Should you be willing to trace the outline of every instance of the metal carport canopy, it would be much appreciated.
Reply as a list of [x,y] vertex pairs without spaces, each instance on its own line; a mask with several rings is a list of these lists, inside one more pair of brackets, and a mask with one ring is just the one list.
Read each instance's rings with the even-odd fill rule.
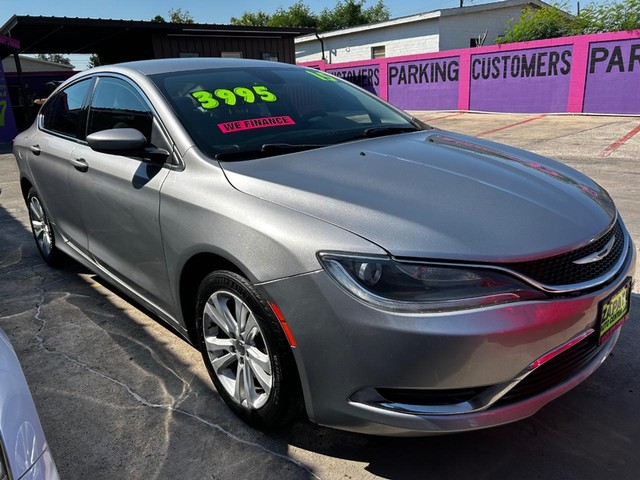
[[182,35],[193,37],[289,38],[316,31],[314,29],[304,28],[251,27],[227,25],[207,24],[164,23],[147,21],[102,19],[13,15],[0,29],[0,34],[19,40],[21,45],[20,53],[35,54],[42,53],[81,54],[102,53],[101,57],[108,57],[109,61],[102,63],[113,63],[122,61],[153,58],[153,35]]

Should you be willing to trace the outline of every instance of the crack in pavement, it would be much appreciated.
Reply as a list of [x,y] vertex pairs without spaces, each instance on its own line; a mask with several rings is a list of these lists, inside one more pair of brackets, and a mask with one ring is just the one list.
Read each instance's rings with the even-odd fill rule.
[[[143,397],[126,384],[110,376],[98,371],[81,361],[63,352],[51,350],[44,345],[44,340],[41,334],[44,330],[47,324],[47,320],[41,317],[41,313],[45,300],[46,293],[44,288],[38,287],[40,297],[36,304],[36,311],[34,317],[40,324],[34,337],[37,345],[44,353],[51,355],[60,355],[70,362],[93,374],[98,376],[121,387],[132,397],[138,402],[145,406],[178,413],[197,421],[224,434],[229,438],[241,444],[261,450],[268,454],[272,455],[295,465],[307,471],[314,478],[321,480],[311,469],[300,462],[288,456],[281,454],[255,442],[243,439],[235,435],[221,426],[202,418],[195,414],[182,409],[178,408],[171,404],[160,404],[151,402]],[[183,389],[183,393],[178,400],[179,405],[185,400]]]

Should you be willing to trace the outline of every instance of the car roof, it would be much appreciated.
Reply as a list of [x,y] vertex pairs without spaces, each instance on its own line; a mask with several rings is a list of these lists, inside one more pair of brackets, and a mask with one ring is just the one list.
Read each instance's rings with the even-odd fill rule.
[[103,67],[99,67],[95,70],[109,70],[110,68],[133,70],[147,76],[172,72],[177,72],[218,68],[243,67],[247,68],[252,67],[260,67],[281,68],[294,67],[290,64],[258,60],[230,58],[208,58],[173,58],[148,60],[129,62],[111,65]]

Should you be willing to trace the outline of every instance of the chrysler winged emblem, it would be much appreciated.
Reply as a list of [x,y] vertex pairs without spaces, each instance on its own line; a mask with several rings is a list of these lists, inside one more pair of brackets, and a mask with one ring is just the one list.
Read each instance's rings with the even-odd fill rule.
[[574,264],[581,265],[587,264],[599,261],[606,257],[611,251],[614,245],[616,238],[614,235],[613,237],[602,249],[587,256],[583,258],[573,261]]

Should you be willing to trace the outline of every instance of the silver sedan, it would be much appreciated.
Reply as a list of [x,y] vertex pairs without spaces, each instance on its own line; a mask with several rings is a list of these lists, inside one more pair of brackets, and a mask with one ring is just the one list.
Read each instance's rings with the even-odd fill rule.
[[635,259],[634,246],[609,194],[592,180],[560,163],[514,148],[434,129],[347,82],[319,71],[270,62],[212,59],[174,59],[130,63],[91,69],[68,80],[47,100],[33,126],[16,137],[14,148],[36,244],[45,261],[54,266],[68,256],[80,262],[155,313],[200,350],[218,393],[241,418],[259,428],[271,428],[291,421],[304,412],[313,422],[347,430],[384,435],[421,435],[479,429],[525,418],[590,376],[613,349],[628,314]]

